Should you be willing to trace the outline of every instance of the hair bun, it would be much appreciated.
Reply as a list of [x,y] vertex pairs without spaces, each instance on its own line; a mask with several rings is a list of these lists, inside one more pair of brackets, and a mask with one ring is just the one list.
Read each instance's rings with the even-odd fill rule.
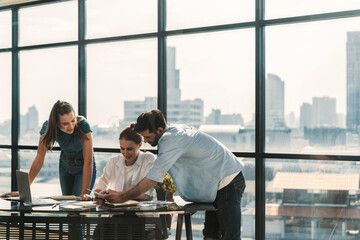
[[133,131],[136,125],[136,123],[134,122],[130,124],[131,131],[132,129]]

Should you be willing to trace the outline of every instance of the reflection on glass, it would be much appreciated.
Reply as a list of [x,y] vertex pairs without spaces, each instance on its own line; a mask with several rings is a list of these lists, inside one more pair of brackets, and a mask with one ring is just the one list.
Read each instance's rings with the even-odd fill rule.
[[4,149],[0,149],[0,195],[1,193],[10,192],[11,190],[11,150]]
[[124,35],[151,32],[155,32],[157,29],[157,1],[153,0],[135,0],[129,1],[107,0],[106,2],[99,0],[88,0],[86,3],[87,31],[86,33],[88,38],[106,37],[118,35]]
[[11,132],[11,53],[0,53],[0,110],[1,108],[0,115],[0,144],[10,144],[11,138],[10,136]]
[[[59,179],[59,161],[60,151],[51,151],[53,152],[48,151],[45,157],[44,164],[41,170],[31,185],[31,191],[32,195],[37,196],[57,196],[62,194],[61,191]],[[28,172],[36,155],[36,151],[32,150],[20,150],[19,153],[19,165],[20,170]]]
[[66,47],[62,48],[58,48],[20,52],[20,77],[21,81],[20,88],[20,111],[21,115],[20,120],[20,144],[28,144],[37,145],[39,140],[39,133],[42,125],[48,118],[53,104],[58,100],[62,100],[71,103],[77,114],[77,95],[78,91],[77,82],[77,48],[73,47]]
[[358,10],[360,7],[360,2],[357,0],[335,0],[331,1],[325,0],[318,0],[314,1],[310,0],[299,0],[295,1],[279,0],[265,0],[265,12],[266,18],[291,17],[295,16],[315,14],[331,12],[351,10]]
[[213,136],[233,151],[254,151],[254,118],[253,120],[255,94],[254,85],[254,30],[244,30],[205,34],[200,34],[183,37],[169,37],[167,41],[168,45],[167,52],[167,88],[168,94],[167,119],[168,123],[187,124]]
[[136,121],[137,118],[142,112],[157,108],[157,46],[156,40],[129,41],[116,43],[89,45],[87,48],[87,54],[88,58],[87,63],[88,95],[88,118],[92,127],[95,146],[110,147],[119,148],[119,135],[123,128]]
[[7,48],[11,47],[11,11],[7,10],[5,11],[0,11],[0,48]]
[[68,41],[75,40],[77,39],[77,1],[65,1],[63,2],[49,4],[45,4],[40,6],[20,8],[19,13],[19,46],[29,45]]
[[235,23],[240,22],[253,21],[255,17],[255,1],[247,0],[226,0],[222,1],[212,0],[196,0],[198,1],[184,0],[180,1],[174,0],[166,1],[167,13],[167,29],[170,30],[182,28],[201,27],[211,25],[215,25]]
[[360,54],[360,28],[358,24],[359,18],[348,20],[318,22],[314,23],[294,24],[284,26],[270,27],[266,29],[266,70],[266,151],[309,153],[342,154],[359,154],[359,140],[358,126],[360,119],[359,111],[360,101],[358,94],[360,90],[359,78],[360,72],[358,66],[360,62],[357,56]]
[[359,235],[357,235],[360,224],[360,219],[356,217],[360,212],[358,205],[359,177],[360,168],[358,163],[354,162],[320,161],[300,160],[288,160],[268,159],[266,163],[266,236],[277,238],[286,239],[357,239]]

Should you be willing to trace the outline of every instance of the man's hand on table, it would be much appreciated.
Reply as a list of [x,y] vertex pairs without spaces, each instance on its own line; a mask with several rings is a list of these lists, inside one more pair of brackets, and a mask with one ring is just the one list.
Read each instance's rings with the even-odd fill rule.
[[104,192],[104,199],[108,200],[110,202],[118,202],[120,203],[125,202],[123,195],[123,192],[118,192],[111,189],[109,189],[102,192],[103,194]]

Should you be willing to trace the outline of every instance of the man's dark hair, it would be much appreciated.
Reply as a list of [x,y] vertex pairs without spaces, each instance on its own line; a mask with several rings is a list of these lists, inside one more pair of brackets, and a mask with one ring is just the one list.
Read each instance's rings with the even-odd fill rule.
[[160,126],[164,129],[166,125],[166,121],[164,116],[162,112],[157,109],[155,109],[150,111],[142,113],[137,119],[137,121],[136,125],[133,129],[137,132],[142,132],[147,130],[151,133],[157,133],[157,130]]

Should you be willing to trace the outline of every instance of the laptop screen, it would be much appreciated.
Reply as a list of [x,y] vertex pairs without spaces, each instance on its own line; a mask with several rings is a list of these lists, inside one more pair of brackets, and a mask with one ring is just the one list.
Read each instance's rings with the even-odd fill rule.
[[29,176],[27,172],[19,171],[21,170],[16,170],[17,183],[20,197],[20,201],[32,203],[31,194],[30,187]]

